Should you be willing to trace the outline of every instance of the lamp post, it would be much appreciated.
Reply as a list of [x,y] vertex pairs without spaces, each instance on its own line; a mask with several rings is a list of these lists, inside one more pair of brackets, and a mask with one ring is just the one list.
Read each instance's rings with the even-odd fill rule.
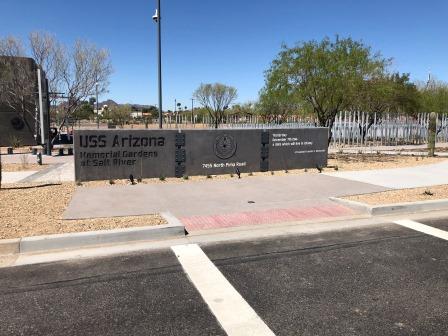
[[191,117],[192,125],[194,125],[194,98],[192,98],[191,101],[192,101],[191,110]]
[[162,129],[162,110],[163,112],[162,103],[162,58],[161,35],[161,0],[157,0],[157,8],[154,16],[153,17],[154,22],[156,22],[158,27],[158,97],[159,105],[158,103],[159,109],[159,128]]
[[175,122],[175,126],[177,129],[177,99],[175,99],[175,103],[173,112],[174,114]]
[[96,93],[96,106],[97,122],[97,129],[99,129],[100,122],[99,119],[99,110],[98,105],[99,107],[98,100],[98,89],[99,83],[97,82],[95,83]]

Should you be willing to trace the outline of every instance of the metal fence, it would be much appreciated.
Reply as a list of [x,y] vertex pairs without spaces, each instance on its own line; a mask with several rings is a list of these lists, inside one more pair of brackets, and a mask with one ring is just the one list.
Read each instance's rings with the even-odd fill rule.
[[[359,112],[342,112],[336,116],[332,129],[331,147],[391,146],[398,145],[420,145],[426,143],[428,135],[429,113],[421,113],[414,117],[404,115],[388,114],[380,116]],[[319,124],[315,120],[298,116],[290,116],[266,122],[259,116],[227,116],[218,127],[222,129],[261,129],[309,127],[315,127]],[[169,129],[178,128],[185,129],[189,128],[210,129],[214,128],[214,123],[211,116],[193,117],[188,113],[175,116],[165,116],[163,122],[164,128]],[[437,132],[437,142],[448,142],[448,114],[438,115]],[[151,124],[137,123],[125,125],[125,128],[156,128],[158,123],[156,118]],[[94,124],[80,123],[76,128],[94,127]],[[108,127],[103,123],[102,128]]]
[[[347,146],[383,146],[406,145],[418,145],[427,143],[429,119],[429,113],[419,113],[416,118],[408,116],[399,116],[387,114],[383,117],[379,119],[375,114],[370,117],[365,113],[349,113],[345,112],[338,115],[332,129],[332,140],[331,145],[336,147]],[[438,115],[437,135],[436,142],[448,142],[448,115]]]

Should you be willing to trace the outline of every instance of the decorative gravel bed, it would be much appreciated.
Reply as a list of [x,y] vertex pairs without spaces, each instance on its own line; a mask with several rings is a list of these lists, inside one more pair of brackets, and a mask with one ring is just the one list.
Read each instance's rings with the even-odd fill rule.
[[9,163],[7,164],[2,164],[2,172],[10,172],[31,171],[39,171],[47,168],[51,166],[47,164],[40,165],[36,164],[21,164]]
[[384,192],[344,197],[346,199],[371,205],[381,205],[398,203],[433,200],[448,199],[448,185],[435,186],[422,188],[404,189],[388,191]]
[[370,154],[333,154],[329,156],[329,166],[338,166],[338,169],[342,171],[353,171],[366,170],[383,169],[396,168],[411,167],[437,163],[447,160],[447,158],[439,157],[413,156]]
[[166,224],[165,219],[157,214],[147,216],[129,217],[105,218],[82,220],[63,220],[62,215],[71,199],[76,186],[72,183],[70,184],[51,185],[41,184],[11,184],[4,186],[0,190],[0,239],[6,239],[51,234],[104,230],[136,227],[158,225]]
[[[422,166],[441,162],[448,159],[437,157],[431,158],[425,157],[413,156],[365,154],[333,154],[329,156],[328,165],[323,171],[353,171],[379,169],[398,168],[407,167]],[[228,174],[224,175],[200,176],[190,176],[183,178],[158,178],[144,179],[140,182],[136,181],[137,184],[141,183],[145,184],[160,183],[185,183],[197,181],[225,180],[227,179],[238,178],[237,174]],[[245,173],[241,174],[241,178],[250,178],[262,176],[278,176],[300,174],[315,174],[319,172],[316,168],[311,168],[307,169],[296,169],[285,171],[263,172]],[[83,182],[79,186],[86,187],[97,187],[111,185],[130,185],[130,180],[104,180],[100,181]]]

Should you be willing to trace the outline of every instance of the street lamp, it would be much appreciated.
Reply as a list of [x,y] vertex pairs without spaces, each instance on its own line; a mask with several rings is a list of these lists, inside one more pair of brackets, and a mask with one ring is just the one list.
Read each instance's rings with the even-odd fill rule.
[[192,103],[191,108],[191,121],[193,125],[194,123],[194,100],[196,99],[192,98],[191,99]]
[[96,106],[97,122],[97,129],[99,129],[100,122],[99,119],[99,110],[98,105],[99,107],[98,100],[98,89],[99,83],[97,82],[95,83],[96,93]]
[[158,29],[158,95],[159,105],[158,103],[159,109],[159,128],[162,129],[162,110],[163,112],[162,103],[162,59],[161,36],[161,0],[157,0],[157,8],[155,13],[152,18],[155,23],[157,23]]

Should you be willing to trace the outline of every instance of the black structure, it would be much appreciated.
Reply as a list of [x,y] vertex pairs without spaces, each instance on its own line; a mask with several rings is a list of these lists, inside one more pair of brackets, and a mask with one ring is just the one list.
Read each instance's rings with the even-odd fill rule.
[[13,138],[17,139],[23,145],[29,145],[44,144],[48,142],[49,136],[49,105],[48,82],[43,71],[38,66],[32,58],[14,57],[0,56],[0,146],[12,146],[11,142]]
[[166,130],[75,130],[74,140],[75,154],[75,175],[77,181],[120,179],[127,179],[131,175],[136,178],[171,177],[181,177],[185,175],[206,175],[255,172],[260,171],[323,167],[327,166],[328,150],[328,128],[304,128],[302,129],[278,129],[262,130],[258,129],[234,130],[188,130],[184,131]]

